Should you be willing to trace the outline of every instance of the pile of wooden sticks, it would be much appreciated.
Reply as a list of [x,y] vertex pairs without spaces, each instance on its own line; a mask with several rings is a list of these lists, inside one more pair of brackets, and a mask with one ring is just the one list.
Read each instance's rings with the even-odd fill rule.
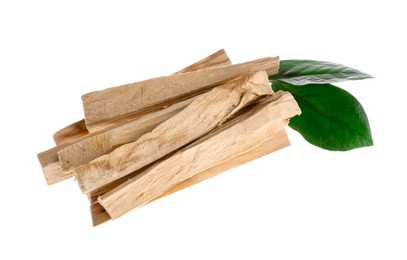
[[85,119],[70,125],[54,134],[55,147],[37,154],[48,184],[53,184],[71,177],[76,176],[81,191],[87,195],[90,201],[93,224],[98,225],[108,220],[117,218],[131,210],[151,202],[159,198],[209,178],[221,172],[289,145],[284,128],[290,118],[301,113],[300,109],[289,92],[272,93],[267,76],[278,72],[279,62],[278,57],[265,58],[244,63],[232,65],[224,50],[221,50],[174,74],[84,94],[82,97]]

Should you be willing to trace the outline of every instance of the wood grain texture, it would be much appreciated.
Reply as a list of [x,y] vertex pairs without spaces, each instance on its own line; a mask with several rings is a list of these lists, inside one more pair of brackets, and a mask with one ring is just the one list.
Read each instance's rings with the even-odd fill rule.
[[98,157],[111,152],[116,148],[122,145],[135,141],[145,134],[151,131],[160,124],[165,121],[176,115],[200,96],[197,96],[177,103],[164,109],[147,115],[138,119],[112,129],[90,137],[69,146],[63,149],[58,152],[59,159],[61,166],[64,170],[69,170],[80,165],[88,163]]
[[274,94],[272,97],[257,105],[242,116],[235,120],[231,120],[230,125],[224,129],[212,133],[180,150],[168,158],[153,165],[141,173],[112,190],[99,197],[98,201],[105,209],[112,219],[118,218],[129,211],[145,204],[159,196],[169,189],[187,179],[192,177],[201,172],[223,162],[247,152],[251,150],[283,129],[291,117],[300,114],[300,109],[291,94],[278,92]]
[[106,89],[85,94],[82,97],[86,125],[89,131],[95,131],[115,123],[123,118],[140,114],[144,114],[174,103],[197,94],[208,89],[225,83],[240,76],[252,73],[261,70],[267,70],[270,74],[278,73],[279,61],[278,57],[269,57],[249,62],[206,69],[150,79],[143,81]]
[[282,130],[273,135],[268,139],[259,145],[250,150],[246,152],[223,162],[199,173],[181,182],[168,190],[151,201],[151,202],[186,188],[203,181],[213,177],[220,173],[261,157],[270,153],[274,152],[290,145],[288,137],[284,128]]
[[[267,75],[265,71],[259,71],[247,76],[243,76],[235,80],[215,88],[199,97],[183,110],[158,126],[152,131],[144,135],[136,141],[121,146],[115,150],[75,169],[78,182],[81,189],[84,193],[88,193],[109,183],[125,176],[155,161],[204,135],[234,115],[240,110],[259,98],[263,96],[272,94]],[[97,147],[107,144],[105,138],[95,141],[102,142],[91,145]]]
[[[290,145],[290,143],[287,135],[285,129],[283,129],[253,149],[236,157],[230,159],[220,164],[214,166],[176,185],[157,197],[151,201],[149,203],[191,186],[198,183],[213,177],[223,172],[271,153],[281,149]],[[96,201],[90,205],[93,226],[99,225],[111,219],[109,215],[101,205]]]
[[[46,180],[48,185],[54,184],[74,176],[75,175],[73,171],[63,169],[59,161],[58,152],[67,147],[74,144],[85,140],[105,131],[107,131],[126,122],[131,122],[131,120],[137,120],[138,117],[127,118],[121,122],[117,122],[117,125],[113,125],[108,128],[103,129],[89,133],[88,129],[86,127],[84,119],[77,122],[61,130],[54,134],[54,139],[57,144],[57,146],[42,152],[37,155],[43,171]],[[194,67],[205,68],[217,67],[218,66],[227,65],[231,63],[228,56],[224,50],[221,50],[197,62],[182,70],[179,72],[184,72],[194,68]]]
[[[112,190],[126,182],[129,179],[135,178],[138,175],[147,169],[151,166],[151,164],[146,166],[139,170],[135,171],[123,178],[118,179],[88,193],[89,198],[91,203],[95,203],[97,201],[98,197]],[[207,139],[208,137],[226,129],[232,124],[236,124],[240,121],[243,121],[245,117],[241,115],[248,114],[248,112],[252,109],[253,105],[243,109],[244,110],[239,113],[242,114],[235,117],[231,119],[223,124],[215,128],[211,133],[204,136],[199,139],[201,142]],[[277,99],[281,96],[281,92],[272,95],[267,98],[267,102],[271,102],[275,99]],[[155,163],[161,162],[161,161],[166,159],[172,156],[176,151],[168,155],[164,158],[162,158],[154,162]],[[193,142],[196,143],[197,141]]]
[[[173,74],[189,72],[202,69],[211,68],[228,65],[232,64],[230,60],[224,49],[222,49],[198,61],[179,71]],[[61,144],[65,142],[73,140],[77,138],[85,135],[89,133],[85,123],[85,119],[82,119],[54,133],[53,137],[56,144],[57,145]],[[131,118],[128,118],[123,121],[127,121],[131,120]],[[118,122],[120,124],[122,121]]]

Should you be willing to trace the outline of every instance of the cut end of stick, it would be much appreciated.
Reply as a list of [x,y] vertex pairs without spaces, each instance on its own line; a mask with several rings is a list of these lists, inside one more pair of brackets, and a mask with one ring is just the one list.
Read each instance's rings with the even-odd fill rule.
[[43,172],[46,179],[48,185],[51,185],[70,178],[74,176],[75,175],[73,171],[64,171],[58,163],[53,163],[43,167]]

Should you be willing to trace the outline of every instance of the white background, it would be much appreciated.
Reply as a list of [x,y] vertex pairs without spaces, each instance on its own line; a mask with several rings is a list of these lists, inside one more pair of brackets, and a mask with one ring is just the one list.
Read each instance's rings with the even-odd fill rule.
[[[405,10],[400,1],[270,1],[184,2],[174,0],[141,2],[105,1],[1,1],[0,5],[1,169],[0,259],[314,259],[407,259],[407,202],[405,77],[406,69]],[[375,146],[344,153],[324,151],[306,143],[298,133],[289,130],[291,146],[132,212],[122,218],[95,228],[91,224],[87,200],[72,179],[50,187],[46,185],[36,154],[53,146],[52,134],[57,130],[83,117],[80,96],[86,92],[172,73],[224,47],[234,63],[278,54],[283,60],[292,58],[324,60],[345,64],[373,75],[375,79],[339,84],[357,97],[364,106],[370,120]]]

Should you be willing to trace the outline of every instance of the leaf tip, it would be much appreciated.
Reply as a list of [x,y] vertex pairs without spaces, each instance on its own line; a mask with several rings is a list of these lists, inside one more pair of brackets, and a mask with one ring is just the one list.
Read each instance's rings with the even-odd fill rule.
[[374,79],[374,77],[368,74],[365,74],[365,79]]

